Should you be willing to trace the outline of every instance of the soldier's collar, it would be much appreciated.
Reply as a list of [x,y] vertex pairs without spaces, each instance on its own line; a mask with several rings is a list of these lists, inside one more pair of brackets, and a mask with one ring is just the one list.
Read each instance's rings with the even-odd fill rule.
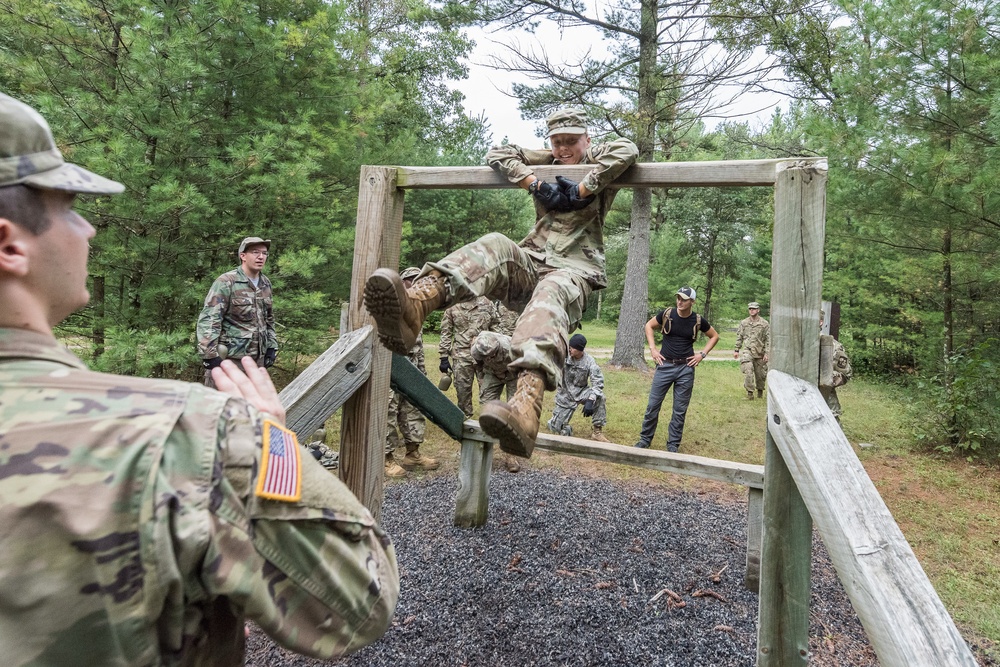
[[86,365],[51,335],[23,329],[5,328],[0,328],[0,359],[25,358],[44,359],[76,368],[87,370]]

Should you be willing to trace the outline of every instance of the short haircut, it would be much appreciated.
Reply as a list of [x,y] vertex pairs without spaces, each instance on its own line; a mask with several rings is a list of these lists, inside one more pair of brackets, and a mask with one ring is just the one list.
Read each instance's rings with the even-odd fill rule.
[[25,229],[36,236],[41,235],[50,227],[51,221],[46,212],[46,205],[42,191],[20,184],[0,187],[0,218],[4,218]]

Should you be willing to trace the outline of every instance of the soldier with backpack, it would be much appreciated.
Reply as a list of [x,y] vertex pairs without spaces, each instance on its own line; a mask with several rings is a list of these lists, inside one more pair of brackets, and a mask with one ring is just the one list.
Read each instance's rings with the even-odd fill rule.
[[[677,452],[681,441],[687,411],[694,385],[694,369],[708,354],[718,342],[719,336],[710,323],[692,310],[697,292],[691,287],[682,287],[676,293],[676,308],[663,309],[647,322],[645,331],[652,357],[657,366],[655,370],[646,411],[639,440],[634,446],[640,448],[649,448],[656,431],[660,409],[667,392],[674,386],[673,409],[668,431],[667,452]],[[694,353],[693,346],[699,331],[704,332],[708,338],[705,348],[698,353]],[[654,334],[657,327],[662,335],[661,347],[657,351]]]

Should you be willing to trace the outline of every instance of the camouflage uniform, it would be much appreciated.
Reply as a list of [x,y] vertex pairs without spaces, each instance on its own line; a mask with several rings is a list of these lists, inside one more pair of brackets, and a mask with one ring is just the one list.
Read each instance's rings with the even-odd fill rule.
[[474,300],[459,303],[444,311],[441,322],[441,334],[439,352],[440,357],[450,357],[453,371],[453,380],[456,393],[458,406],[468,418],[473,415],[472,389],[473,380],[476,375],[475,366],[470,349],[473,341],[482,331],[487,331],[496,326],[499,321],[494,303],[486,297],[479,297]]
[[546,425],[551,432],[563,435],[573,435],[569,423],[577,407],[589,399],[595,400],[595,410],[591,420],[595,429],[602,429],[607,422],[605,397],[603,393],[604,381],[603,374],[594,358],[584,352],[580,359],[574,359],[571,355],[567,355],[561,383],[555,396],[555,405],[552,416]]
[[480,405],[490,400],[499,400],[505,387],[508,401],[516,391],[517,371],[508,366],[512,360],[510,337],[503,334],[489,331],[480,333],[473,342],[470,350],[480,382]]
[[496,300],[495,304],[497,308],[498,322],[492,330],[496,332],[509,337],[513,336],[519,314],[515,311],[510,310],[504,306],[502,302]]
[[[228,347],[227,359],[237,360],[245,356],[253,357],[259,366],[263,366],[264,353],[268,349],[278,349],[272,305],[272,285],[265,275],[259,274],[258,286],[254,286],[240,266],[216,279],[206,297],[204,306],[197,323],[198,354],[205,360],[218,357],[217,344],[224,344]],[[206,372],[206,386],[212,386],[210,372]]]
[[832,387],[820,387],[821,392],[835,417],[839,420],[842,413],[842,408],[835,388],[843,385],[852,378],[853,374],[851,363],[843,345],[837,340],[833,338],[833,362]]
[[[553,391],[557,388],[568,349],[567,334],[578,326],[592,290],[606,288],[603,224],[617,191],[606,187],[637,160],[637,147],[627,138],[590,146],[582,163],[595,165],[581,183],[597,197],[588,207],[574,211],[548,211],[534,198],[536,221],[533,231],[518,244],[499,233],[487,235],[438,261],[424,264],[422,276],[435,268],[446,277],[450,304],[471,300],[481,296],[501,300],[507,308],[521,313],[512,339],[513,367],[538,371],[544,376],[546,390]],[[531,166],[559,164],[549,150],[528,150],[512,144],[492,148],[486,156],[488,164],[516,184],[533,174]]]
[[735,352],[739,353],[739,358],[741,370],[744,376],[744,388],[750,394],[756,389],[759,394],[764,390],[768,367],[766,361],[762,358],[769,352],[770,338],[769,323],[762,317],[758,316],[755,321],[750,317],[743,319],[738,326],[735,345]]
[[[414,451],[424,442],[426,425],[426,421],[422,414],[409,402],[394,391],[390,391],[390,400],[388,410],[388,421],[385,454],[391,456],[400,445],[400,436],[408,451]],[[422,341],[422,336],[418,336],[416,343],[406,356],[420,371],[426,375],[424,351]]]
[[264,499],[258,486],[265,432],[274,450],[285,431],[242,400],[189,383],[93,373],[50,336],[21,329],[0,329],[0,600],[0,628],[6,664],[153,665],[243,665],[245,617],[291,650],[326,659],[357,649],[379,638],[390,622],[398,595],[398,574],[393,545],[347,488],[291,440],[300,453],[301,496],[296,502]]

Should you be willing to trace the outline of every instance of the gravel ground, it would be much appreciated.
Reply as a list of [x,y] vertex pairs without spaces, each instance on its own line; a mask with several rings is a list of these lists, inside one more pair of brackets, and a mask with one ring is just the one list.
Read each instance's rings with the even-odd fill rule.
[[[281,649],[256,628],[249,639],[247,665],[255,667],[332,664],[351,666],[516,667],[532,665],[601,666],[753,666],[755,657],[757,596],[745,590],[746,505],[722,502],[714,495],[666,491],[642,485],[529,470],[516,475],[496,473],[492,476],[490,518],[484,528],[468,530],[452,526],[457,480],[446,475],[388,484],[382,521],[395,543],[400,564],[402,593],[392,627],[378,643],[333,664],[307,659]],[[814,541],[811,635],[812,665],[874,666],[878,664],[821,544]]]

